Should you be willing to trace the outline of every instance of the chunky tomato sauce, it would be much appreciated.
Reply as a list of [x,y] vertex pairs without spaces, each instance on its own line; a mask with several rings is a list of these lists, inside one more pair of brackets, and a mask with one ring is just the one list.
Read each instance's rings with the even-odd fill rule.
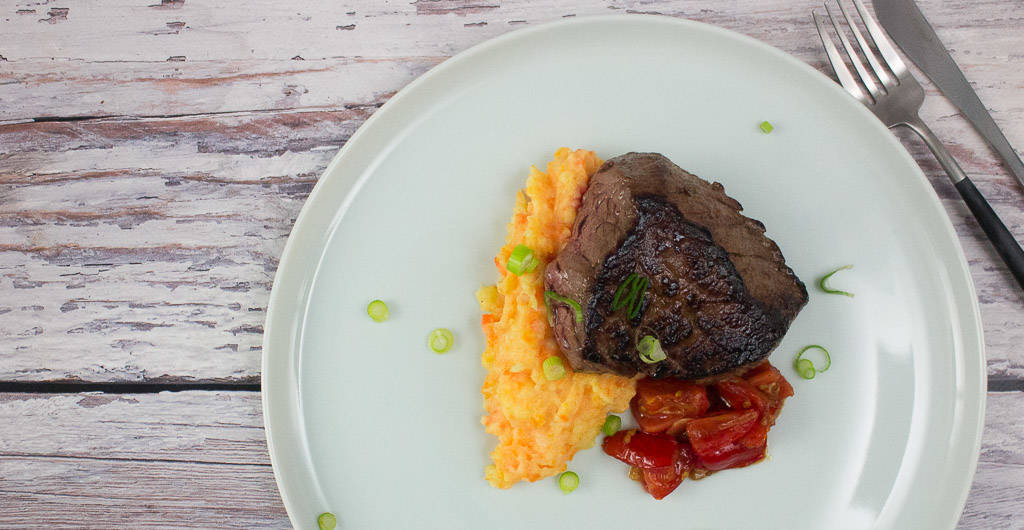
[[631,476],[639,480],[647,492],[658,500],[671,493],[685,478],[700,479],[715,471],[746,466],[764,459],[768,432],[776,420],[786,398],[793,395],[793,388],[777,369],[766,361],[741,375],[725,378],[713,383],[703,384],[673,379],[642,379],[638,381],[636,394],[631,402],[631,410],[641,428],[622,431],[605,438],[602,445],[605,452],[631,466]]

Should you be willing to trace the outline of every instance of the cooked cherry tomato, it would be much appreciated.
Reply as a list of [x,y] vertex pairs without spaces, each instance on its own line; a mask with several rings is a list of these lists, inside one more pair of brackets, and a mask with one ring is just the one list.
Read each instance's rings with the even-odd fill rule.
[[747,434],[758,420],[761,415],[755,410],[725,412],[689,421],[686,426],[686,431],[694,451],[702,458],[720,451],[732,444]]
[[742,467],[758,462],[765,457],[768,433],[787,398],[793,395],[793,388],[781,373],[766,361],[738,377],[734,376],[706,385],[671,379],[640,379],[637,384],[637,392],[631,403],[633,414],[640,425],[640,430],[622,431],[604,439],[603,448],[606,453],[632,466],[630,477],[640,481],[646,491],[659,500],[673,491],[687,476],[700,477],[724,469]]
[[750,447],[746,447],[740,443],[732,443],[705,454],[699,454],[697,461],[697,467],[713,471],[717,471],[731,468],[744,467],[759,461],[764,458],[766,446]]
[[657,379],[645,378],[637,381],[637,391],[631,403],[633,414],[644,432],[655,433],[666,432],[672,435],[679,435],[684,431],[686,420],[701,416],[708,410],[710,404],[705,386],[674,379]]
[[680,443],[675,463],[673,466],[641,470],[641,482],[645,490],[655,498],[660,500],[676,489],[689,474],[695,462],[696,458],[688,444]]
[[793,388],[784,377],[779,370],[767,362],[763,363],[744,374],[744,379],[767,396],[770,400],[781,401],[795,394]]
[[662,434],[651,434],[631,429],[632,430],[621,431],[611,436],[605,437],[602,443],[602,447],[605,453],[630,465],[642,469],[650,469],[675,465],[678,449],[678,444],[675,439],[670,436]]
[[767,443],[767,435],[771,425],[762,419],[761,421],[757,421],[748,433],[742,437],[736,442],[747,448],[758,447],[765,447]]
[[767,396],[750,383],[743,379],[735,378],[737,379],[724,380],[715,384],[716,389],[721,397],[731,410],[739,410],[752,409],[757,410],[759,414],[765,414],[769,406],[769,401]]

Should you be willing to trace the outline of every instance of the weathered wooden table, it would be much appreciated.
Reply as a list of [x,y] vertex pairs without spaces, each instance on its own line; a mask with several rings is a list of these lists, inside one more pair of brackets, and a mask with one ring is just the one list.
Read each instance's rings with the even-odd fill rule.
[[[811,0],[639,1],[575,0],[570,1],[456,0],[313,2],[159,0],[86,2],[79,0],[1,0],[0,21],[0,526],[288,526],[266,452],[259,397],[261,335],[269,290],[283,245],[298,211],[326,164],[357,127],[403,85],[453,54],[503,32],[564,17],[630,12],[658,13],[704,21],[756,37],[827,71],[809,12],[820,5]],[[976,284],[985,327],[989,376],[988,412],[981,460],[961,526],[973,528],[1024,527],[1024,298],[932,158],[915,138],[903,139],[932,181],[958,231]],[[1024,146],[1024,6],[1021,0],[957,1],[922,0],[922,7],[1012,142]],[[923,112],[1012,230],[1024,237],[1024,193],[959,114],[941,97],[929,97]]]

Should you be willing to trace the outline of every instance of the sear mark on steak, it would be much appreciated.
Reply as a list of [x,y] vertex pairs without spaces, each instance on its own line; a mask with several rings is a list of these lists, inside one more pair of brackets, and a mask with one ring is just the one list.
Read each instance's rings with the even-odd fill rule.
[[[806,288],[787,266],[776,244],[765,236],[763,224],[742,215],[739,203],[727,196],[719,183],[712,184],[684,171],[660,154],[631,153],[609,160],[592,179],[581,206],[569,241],[545,272],[546,288],[580,302],[585,312],[583,323],[576,323],[572,310],[560,303],[551,305],[555,337],[574,370],[693,379],[715,376],[761,361],[774,349],[807,299]],[[632,272],[650,280],[637,315],[630,319],[624,310],[612,311],[612,300],[620,284]],[[651,365],[641,361],[635,344],[646,334],[658,337],[668,359]]]

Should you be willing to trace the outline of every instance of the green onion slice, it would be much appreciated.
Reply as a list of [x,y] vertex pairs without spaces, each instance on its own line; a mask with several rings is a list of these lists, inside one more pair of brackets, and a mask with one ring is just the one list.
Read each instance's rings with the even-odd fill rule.
[[545,378],[550,381],[559,380],[565,376],[566,372],[562,359],[557,356],[551,356],[544,360],[542,364],[542,368]]
[[617,311],[623,307],[627,302],[627,298],[623,298],[631,289],[633,283],[638,277],[638,275],[634,273],[630,273],[620,284],[615,293],[611,306],[613,311]]
[[532,249],[525,245],[519,244],[513,250],[506,264],[506,267],[508,271],[518,276],[533,271],[538,266],[539,262]]
[[638,315],[643,303],[643,298],[649,283],[649,279],[645,277],[641,277],[635,290],[636,294],[631,297],[630,306],[627,314],[628,318],[633,319]]
[[[809,345],[802,348],[794,360],[794,366],[800,375],[806,379],[811,379],[818,373],[822,373],[828,370],[831,365],[831,361],[829,353],[825,348],[819,345]],[[807,351],[812,349],[822,351],[824,358],[824,366],[820,368],[814,366],[813,362],[808,359],[804,359],[803,356]]]
[[621,418],[616,415],[608,415],[601,429],[603,433],[607,436],[611,436],[620,430],[621,426]]
[[337,522],[336,517],[333,513],[329,512],[324,512],[318,516],[317,521],[319,530],[333,530],[336,526]]
[[634,273],[630,273],[622,282],[617,289],[613,298],[611,306],[613,312],[625,307],[627,316],[630,320],[638,315],[643,303],[643,298],[649,284],[649,279]]
[[550,299],[568,305],[573,310],[575,317],[576,323],[582,323],[583,319],[583,314],[581,305],[570,298],[562,296],[552,291],[545,291],[544,295],[545,299],[545,304],[550,306]]
[[759,124],[759,126],[760,130],[766,134],[767,134],[771,133],[774,129],[773,125],[769,122],[768,121],[764,121]]
[[800,376],[801,377],[809,380],[814,378],[816,374],[816,371],[811,361],[807,359],[796,359],[794,363],[794,367]]
[[840,271],[852,269],[853,265],[845,265],[847,266],[840,267],[825,275],[819,281],[819,286],[821,290],[829,294],[835,294],[844,295],[850,297],[854,297],[853,293],[841,290],[833,289],[827,285],[827,281],[835,274]]
[[580,480],[578,475],[575,472],[567,471],[560,474],[558,478],[558,483],[559,487],[564,494],[568,494],[575,490],[579,485]]
[[451,349],[454,344],[454,336],[452,332],[445,328],[439,328],[430,332],[428,336],[428,345],[431,350],[439,354],[445,353]]
[[653,364],[665,360],[667,357],[658,339],[651,335],[645,335],[638,343],[637,348],[639,352],[639,356],[642,361],[648,364]]
[[382,300],[372,300],[367,307],[367,312],[371,319],[377,322],[383,322],[389,319],[389,308]]

